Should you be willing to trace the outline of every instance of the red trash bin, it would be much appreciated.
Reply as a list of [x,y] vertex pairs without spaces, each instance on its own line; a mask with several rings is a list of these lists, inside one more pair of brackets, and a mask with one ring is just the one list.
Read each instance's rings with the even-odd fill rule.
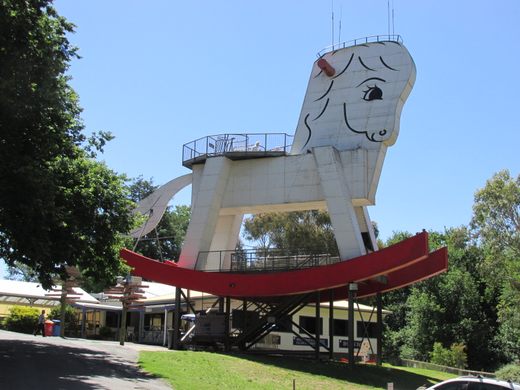
[[44,324],[44,330],[45,336],[52,336],[54,323],[52,322],[54,321],[46,320]]

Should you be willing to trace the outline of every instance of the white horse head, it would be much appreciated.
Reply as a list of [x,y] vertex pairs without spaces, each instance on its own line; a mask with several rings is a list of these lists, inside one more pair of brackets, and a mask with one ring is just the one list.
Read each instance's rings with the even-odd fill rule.
[[383,145],[390,146],[396,141],[399,130],[399,121],[402,108],[414,84],[416,72],[414,63],[406,48],[400,42],[390,41],[368,43],[344,48],[329,52],[322,56],[314,63],[293,143],[291,154],[299,154],[318,146],[333,146],[339,150],[348,150],[360,148],[377,149]]

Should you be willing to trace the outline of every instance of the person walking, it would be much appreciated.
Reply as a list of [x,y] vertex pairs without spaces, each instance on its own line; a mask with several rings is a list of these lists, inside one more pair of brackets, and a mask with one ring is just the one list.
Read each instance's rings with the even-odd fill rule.
[[42,310],[42,311],[38,318],[38,322],[36,331],[34,333],[35,336],[41,331],[42,336],[45,337],[45,331],[44,327],[45,321],[45,310]]

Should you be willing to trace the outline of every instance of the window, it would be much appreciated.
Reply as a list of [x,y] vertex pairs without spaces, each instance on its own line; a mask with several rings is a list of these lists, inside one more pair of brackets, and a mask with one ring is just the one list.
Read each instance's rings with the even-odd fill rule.
[[[315,317],[301,316],[299,318],[299,325],[300,327],[305,329],[308,333],[312,334],[316,334],[316,321]],[[320,331],[319,335],[323,334],[323,320],[321,317],[319,320]],[[300,330],[299,334],[300,333],[305,333]]]
[[467,390],[468,388],[468,382],[466,381],[456,381],[448,383],[436,387],[436,390]]
[[245,328],[249,327],[259,322],[259,316],[258,312],[254,311],[244,311],[240,309],[234,309],[232,312],[232,328],[239,329],[244,329],[244,312],[245,314]]
[[115,312],[107,311],[106,313],[105,322],[105,326],[114,328],[118,327],[118,320],[119,314]]
[[290,316],[286,315],[276,320],[276,322],[275,326],[273,330],[281,332],[291,332],[292,328],[292,320]]
[[162,314],[145,314],[145,330],[150,331],[157,330],[161,330],[163,325],[164,315]]
[[360,338],[366,337],[371,338],[377,338],[377,323],[371,322],[367,322],[357,321],[357,337]]
[[348,321],[346,320],[334,319],[334,336],[343,336],[348,337]]
[[504,390],[508,388],[499,385],[487,383],[474,382],[470,382],[468,388],[466,389],[471,390]]

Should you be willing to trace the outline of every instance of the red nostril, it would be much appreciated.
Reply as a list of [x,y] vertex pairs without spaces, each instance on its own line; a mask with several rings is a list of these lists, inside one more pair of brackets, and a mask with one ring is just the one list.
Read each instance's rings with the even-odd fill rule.
[[318,60],[317,64],[320,69],[324,71],[324,72],[328,77],[332,77],[335,73],[335,69],[324,59],[322,58]]

